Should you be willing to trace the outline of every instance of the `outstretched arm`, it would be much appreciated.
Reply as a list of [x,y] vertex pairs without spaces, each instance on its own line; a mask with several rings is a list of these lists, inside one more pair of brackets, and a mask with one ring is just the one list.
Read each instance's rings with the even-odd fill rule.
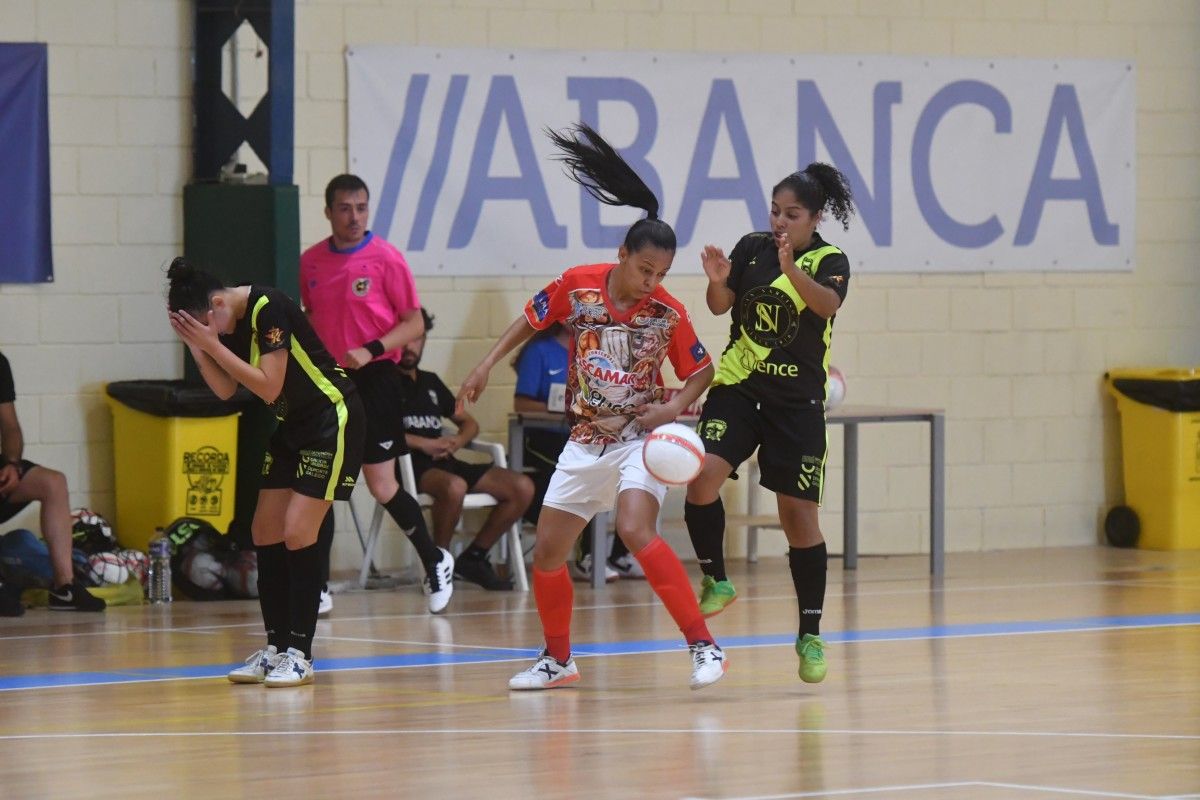
[[456,413],[460,414],[471,404],[475,402],[486,388],[491,368],[510,352],[531,337],[536,332],[523,315],[511,324],[485,357],[469,374],[461,386],[456,398]]

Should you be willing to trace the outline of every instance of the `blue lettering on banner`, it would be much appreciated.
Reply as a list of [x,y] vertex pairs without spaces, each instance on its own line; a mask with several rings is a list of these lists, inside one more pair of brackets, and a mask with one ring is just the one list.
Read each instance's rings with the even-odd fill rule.
[[[632,107],[638,120],[634,141],[626,148],[614,147],[654,193],[662,205],[666,203],[661,179],[657,170],[646,158],[657,136],[658,116],[653,97],[645,86],[629,78],[594,78],[572,77],[567,79],[567,97],[578,102],[580,108],[579,119],[603,134],[600,118],[600,102],[625,102]],[[600,203],[581,186],[581,232],[584,245],[591,248],[615,248],[623,243],[628,225],[603,225],[600,220]]]
[[[1108,248],[1120,246],[1126,195],[1109,196],[1125,183],[1101,181],[1102,172],[1121,169],[1103,161],[1114,152],[1113,133],[1087,130],[1100,123],[1090,104],[1097,90],[1088,84],[1054,84],[1044,118],[1030,119],[1031,95],[978,79],[951,80],[943,85],[918,84],[918,97],[902,115],[907,87],[899,80],[880,80],[871,86],[870,130],[853,130],[840,114],[849,102],[853,120],[865,119],[854,96],[831,107],[817,79],[795,80],[795,168],[826,159],[846,175],[864,231],[875,247],[901,252],[911,241],[896,243],[897,202],[909,203],[908,190],[927,229],[914,232],[917,241],[933,237],[951,247],[977,251],[1006,239],[1006,225],[1015,227],[1010,245],[1025,248],[1036,241],[1049,204],[1068,202],[1077,221],[1068,236]],[[385,238],[398,217],[401,189],[407,176],[414,201],[405,249],[417,252],[440,248],[439,209],[453,208],[445,248],[456,250],[479,245],[477,233],[490,201],[514,201],[529,212],[540,250],[564,250],[581,242],[588,249],[614,248],[622,243],[629,224],[604,224],[602,204],[581,188],[578,229],[558,221],[547,182],[552,173],[540,160],[527,116],[516,74],[484,74],[461,67],[460,72],[437,75],[445,96],[432,97],[429,86],[437,70],[409,73],[398,127],[388,149],[373,228]],[[697,98],[681,132],[679,115],[661,117],[653,82],[628,76],[564,75],[565,99],[577,104],[577,118],[602,132],[659,199],[683,249],[694,242],[706,202],[722,204],[721,224],[760,229],[767,222],[770,185],[763,185],[755,158],[789,161],[774,150],[755,149],[748,122],[761,126],[760,112],[732,77],[711,78],[702,112]],[[993,202],[974,218],[934,185],[934,172],[959,158],[974,158],[982,165],[999,143],[1021,147],[1007,173],[1030,177],[1026,185],[992,196],[993,187],[979,187],[979,196]],[[963,156],[935,144],[943,121],[963,107],[976,107],[991,117],[991,133]],[[549,312],[544,292],[533,301],[540,320]],[[511,142],[512,155],[497,159],[497,141]],[[505,174],[494,174],[497,162],[517,165]],[[912,121],[911,141],[896,121]],[[666,210],[677,190],[677,211]],[[998,168],[992,165],[981,174],[992,177]],[[790,125],[787,115],[776,115],[781,125]],[[690,131],[696,136],[690,144],[681,134]],[[1082,212],[1086,212],[1089,229],[1082,229]],[[674,171],[664,185],[668,162]],[[425,148],[418,141],[437,136]]]
[[375,231],[382,239],[388,237],[409,156],[415,144],[422,103],[431,77],[427,74],[414,74],[410,79],[402,118],[391,149],[384,180],[379,195],[379,204],[375,218]]
[[973,224],[962,223],[950,216],[937,198],[932,183],[932,140],[937,127],[943,117],[957,105],[976,104],[990,111],[994,117],[996,133],[1010,133],[1012,129],[1011,108],[1007,100],[999,90],[989,84],[973,80],[963,80],[949,84],[934,94],[919,117],[913,139],[911,160],[914,191],[919,209],[932,230],[943,240],[955,246],[966,248],[980,248],[992,243],[1003,234],[1003,227],[994,214],[981,223]]
[[[708,102],[700,123],[696,142],[675,227],[679,245],[689,245],[693,235],[702,203],[706,200],[741,200],[745,203],[751,225],[763,225],[767,218],[767,205],[754,161],[753,151],[733,82],[727,79],[717,79],[712,82]],[[713,178],[710,174],[717,136],[722,121],[732,144],[738,175],[733,178]]]
[[421,250],[425,248],[438,197],[449,168],[453,138],[456,129],[467,87],[468,77],[464,75],[453,75],[451,79],[438,129],[438,136],[416,209],[408,245],[409,250]]
[[[1075,88],[1069,85],[1058,85],[1055,89],[1034,171],[1014,240],[1014,245],[1023,246],[1032,243],[1046,200],[1051,199],[1081,200],[1085,202],[1093,238],[1098,244],[1111,246],[1119,244],[1119,226],[1110,222],[1107,217],[1095,162],[1087,136],[1082,113]],[[1056,179],[1051,177],[1057,145],[1065,125],[1080,176],[1076,179]]]
[[[534,150],[528,126],[514,78],[510,75],[495,75],[492,79],[482,113],[466,180],[466,191],[454,219],[448,244],[449,249],[459,249],[470,245],[484,202],[488,200],[524,200],[529,203],[542,247],[563,249],[568,245],[566,227],[556,223]],[[493,177],[488,173],[499,129],[502,121],[506,124],[520,171],[518,177]]]
[[900,82],[880,82],[874,88],[874,145],[872,165],[874,192],[870,191],[814,81],[804,80],[797,83],[798,160],[796,168],[800,169],[817,160],[816,141],[818,132],[834,166],[843,172],[849,184],[859,213],[875,244],[886,247],[892,243],[892,119],[891,106],[900,103],[902,95]]

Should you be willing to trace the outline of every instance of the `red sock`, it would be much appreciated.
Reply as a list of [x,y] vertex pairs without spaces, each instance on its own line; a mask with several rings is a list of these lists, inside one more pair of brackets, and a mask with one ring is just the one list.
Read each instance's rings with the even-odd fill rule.
[[534,592],[539,614],[543,627],[547,653],[558,661],[564,663],[570,658],[570,624],[573,606],[573,585],[565,564],[559,569],[547,572],[534,567],[532,571]]
[[698,641],[714,642],[699,608],[697,599],[691,588],[687,574],[677,556],[661,537],[656,536],[651,542],[635,554],[645,573],[648,582],[664,604],[690,645]]

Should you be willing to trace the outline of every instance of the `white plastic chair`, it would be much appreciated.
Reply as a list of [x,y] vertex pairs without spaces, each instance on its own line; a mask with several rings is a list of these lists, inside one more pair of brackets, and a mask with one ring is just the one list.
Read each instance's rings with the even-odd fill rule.
[[[515,581],[516,588],[523,592],[529,589],[521,540],[521,525],[519,519],[500,542],[505,551],[505,560]],[[360,536],[364,551],[358,584],[360,588],[367,588],[375,551],[382,526],[384,511],[382,506],[376,503],[365,540]],[[406,454],[397,458],[399,465],[402,488],[417,500],[422,509],[431,508],[434,498],[417,490],[411,455]],[[467,449],[489,454],[494,466],[507,468],[507,458],[503,446],[498,443],[476,440],[467,445]],[[486,493],[467,493],[463,501],[463,511],[493,507],[499,504],[496,498]]]

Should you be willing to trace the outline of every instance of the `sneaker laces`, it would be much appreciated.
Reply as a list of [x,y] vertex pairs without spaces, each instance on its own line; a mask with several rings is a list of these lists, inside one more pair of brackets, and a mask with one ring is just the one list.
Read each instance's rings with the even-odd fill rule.
[[699,641],[691,645],[691,647],[694,663],[696,667],[701,667],[708,660],[708,656],[711,651],[707,649],[713,646],[711,642],[703,641]]
[[823,662],[823,643],[819,637],[813,637],[802,642],[801,647],[801,655],[806,661],[819,662]]

